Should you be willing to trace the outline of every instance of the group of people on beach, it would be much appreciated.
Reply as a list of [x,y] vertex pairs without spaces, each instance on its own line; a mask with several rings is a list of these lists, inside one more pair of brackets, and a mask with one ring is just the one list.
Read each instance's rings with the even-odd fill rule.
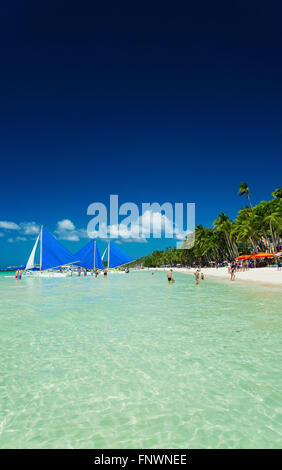
[[[204,273],[201,272],[200,269],[197,269],[194,273],[195,278],[196,282],[196,286],[199,286],[200,282],[200,277],[202,281],[203,280],[205,279]],[[175,281],[172,277],[172,273],[173,271],[174,270],[170,269],[167,274],[167,277],[169,285],[171,285],[176,282]]]
[[[257,261],[255,260],[237,260],[228,263],[228,272],[230,275],[230,280],[233,281],[235,280],[235,274],[238,272],[242,272],[249,271],[250,268],[254,268],[257,267]],[[281,265],[280,258],[278,258],[277,263],[277,269],[281,271]],[[260,261],[259,266],[262,266],[262,263]]]
[[235,274],[238,272],[242,272],[249,271],[250,268],[256,267],[255,262],[252,260],[243,260],[239,261],[239,260],[236,261],[237,260],[228,263],[228,272],[230,275],[230,280],[233,281],[235,280]]
[[230,263],[228,263],[228,272],[231,273],[232,267],[235,272],[243,271],[242,272],[248,271],[251,267],[254,267],[251,261],[247,260],[243,260],[241,261],[234,261]]

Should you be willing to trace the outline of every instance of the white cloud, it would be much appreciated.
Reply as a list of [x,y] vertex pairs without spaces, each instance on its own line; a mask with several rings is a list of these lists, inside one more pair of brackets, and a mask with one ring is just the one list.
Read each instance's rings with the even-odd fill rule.
[[139,222],[142,226],[145,233],[151,234],[155,231],[157,234],[166,235],[166,238],[175,238],[178,240],[184,240],[186,235],[173,221],[164,214],[157,212],[151,211],[147,210],[149,211],[144,212],[140,218]]
[[13,222],[4,221],[0,221],[0,228],[1,228],[9,230],[20,230],[20,226],[17,224]]
[[12,243],[19,241],[19,242],[23,241],[27,241],[28,239],[28,238],[20,236],[18,236],[14,238],[10,237],[7,240],[7,242]]
[[25,235],[35,235],[39,233],[40,229],[40,225],[35,222],[24,222],[20,224],[20,225]]
[[[10,243],[12,243],[15,241],[25,241],[32,238],[40,232],[40,225],[34,221],[28,222],[21,222],[19,225],[14,223],[14,222],[0,221],[0,228],[7,230],[20,230],[19,236],[15,238],[10,237],[6,240]],[[64,219],[57,222],[57,228],[55,231],[57,238],[70,241],[78,241],[82,238],[88,238],[87,230],[81,229],[77,229],[71,220],[67,219]],[[4,237],[6,233],[0,232],[0,237]]]
[[151,210],[147,210],[133,222],[129,226],[123,223],[106,226],[106,224],[101,223],[99,227],[99,231],[95,231],[88,234],[93,237],[99,237],[99,234],[106,234],[112,238],[122,239],[122,242],[132,242],[147,243],[147,239],[151,237],[151,234],[155,233],[157,238],[161,238],[166,234],[167,238],[174,238],[183,240],[184,236],[178,227],[174,226],[173,220],[170,220],[166,215],[156,211]]
[[[170,233],[169,238],[175,238],[178,240],[184,240],[184,235],[165,214],[149,209],[132,222],[129,226],[123,223],[112,225],[100,224],[99,230],[88,234],[87,230],[82,228],[77,228],[71,220],[66,218],[58,221],[56,229],[54,232],[58,239],[76,242],[83,238],[87,239],[90,236],[97,238],[104,232],[103,238],[111,236],[117,243],[147,243],[154,232],[160,237],[164,237],[165,233]],[[0,221],[0,228],[4,229],[4,233],[0,232],[0,237],[5,236],[5,230],[20,230],[19,236],[15,238],[10,237],[7,241],[11,243],[15,241],[25,241],[36,236],[40,230],[40,225],[34,221],[30,222],[23,222],[18,225],[14,222]]]
[[71,220],[67,219],[63,219],[63,220],[57,222],[57,231],[70,230],[75,230],[75,226]]
[[60,239],[70,241],[79,241],[81,237],[82,238],[88,238],[88,235],[86,230],[82,229],[76,229],[76,228],[73,222],[69,219],[64,219],[62,220],[57,222],[57,229],[55,230],[56,236]]
[[159,212],[154,212],[148,209],[139,219],[139,223],[143,228],[144,233],[152,234],[155,229],[155,232],[160,234],[164,233],[165,229],[170,233],[173,234],[173,222],[165,215]]

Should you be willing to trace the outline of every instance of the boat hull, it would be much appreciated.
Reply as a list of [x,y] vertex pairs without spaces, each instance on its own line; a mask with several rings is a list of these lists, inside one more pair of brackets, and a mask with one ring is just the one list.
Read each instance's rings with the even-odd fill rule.
[[68,276],[69,274],[66,272],[50,272],[38,271],[30,272],[32,271],[28,271],[24,273],[24,276],[32,277],[47,278],[64,278]]

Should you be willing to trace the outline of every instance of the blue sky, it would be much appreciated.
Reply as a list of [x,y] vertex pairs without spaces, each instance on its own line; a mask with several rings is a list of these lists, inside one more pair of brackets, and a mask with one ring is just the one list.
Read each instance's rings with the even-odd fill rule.
[[[218,213],[224,211],[232,218],[245,203],[237,194],[240,182],[246,180],[251,188],[254,203],[271,197],[271,192],[281,185],[282,38],[280,21],[281,7],[278,2],[220,2],[212,5],[208,2],[195,6],[182,2],[175,4],[157,3],[140,5],[109,3],[105,9],[94,2],[47,2],[44,6],[37,2],[14,2],[3,7],[1,34],[0,118],[1,194],[0,221],[16,224],[19,228],[9,229],[0,226],[0,267],[24,262],[32,246],[35,233],[27,233],[42,223],[54,234],[62,220],[70,220],[80,235],[86,229],[90,218],[86,213],[89,204],[96,201],[108,204],[110,194],[118,194],[121,202],[196,202],[196,223],[211,225]],[[176,242],[149,241],[145,243],[123,243],[122,247],[132,256],[137,257]],[[61,240],[74,253],[86,242],[85,237],[78,237],[79,241]]]

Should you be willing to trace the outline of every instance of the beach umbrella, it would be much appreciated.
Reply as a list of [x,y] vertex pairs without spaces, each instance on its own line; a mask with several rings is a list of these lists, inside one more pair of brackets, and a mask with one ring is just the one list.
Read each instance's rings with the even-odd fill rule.
[[235,259],[237,260],[244,260],[252,258],[253,255],[240,255],[240,256]]
[[253,256],[256,258],[270,258],[274,257],[274,254],[262,252],[260,252],[256,254]]
[[273,256],[282,256],[282,251],[278,252]]

